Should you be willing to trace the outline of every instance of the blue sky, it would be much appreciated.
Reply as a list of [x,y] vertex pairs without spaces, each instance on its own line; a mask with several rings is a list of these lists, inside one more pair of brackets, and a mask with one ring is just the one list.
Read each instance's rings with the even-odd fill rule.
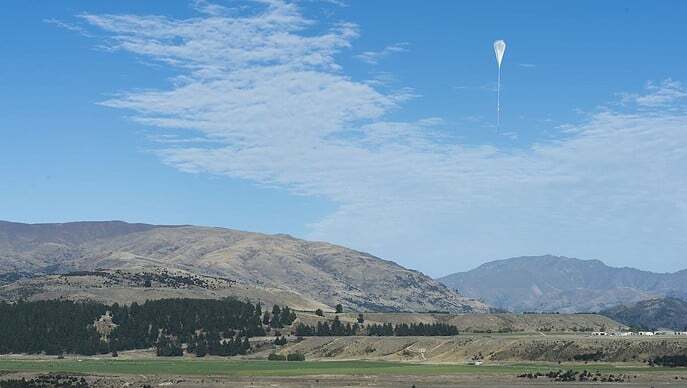
[[[74,1],[30,3],[12,0],[3,3],[0,73],[0,219],[28,222],[117,219],[155,223],[212,225],[330,241],[369,252],[435,276],[471,268],[488,260],[520,255],[552,253],[659,271],[685,269],[687,245],[687,130],[684,16],[687,4],[677,1],[651,2],[437,2],[297,1],[212,2],[198,1]],[[495,129],[496,69],[491,43],[500,38],[508,43],[502,74],[502,126]]]

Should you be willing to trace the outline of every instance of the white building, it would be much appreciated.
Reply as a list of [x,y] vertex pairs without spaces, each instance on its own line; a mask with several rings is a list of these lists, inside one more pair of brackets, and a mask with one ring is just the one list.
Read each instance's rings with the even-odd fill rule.
[[630,336],[634,334],[631,332],[616,332],[612,334],[615,336]]

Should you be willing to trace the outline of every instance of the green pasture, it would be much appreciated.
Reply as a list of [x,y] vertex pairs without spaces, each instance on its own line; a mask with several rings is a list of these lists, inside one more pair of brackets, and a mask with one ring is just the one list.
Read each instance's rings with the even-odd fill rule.
[[61,372],[91,374],[183,375],[274,376],[333,375],[415,375],[466,374],[518,374],[526,372],[545,372],[559,369],[571,369],[605,373],[649,373],[669,371],[687,373],[687,368],[651,368],[636,364],[627,364],[617,365],[597,363],[589,364],[538,364],[530,363],[471,366],[467,365],[428,364],[374,361],[318,361],[290,362],[250,360],[192,359],[177,359],[103,360],[87,359],[79,360],[11,359],[0,359],[0,371],[53,372]]

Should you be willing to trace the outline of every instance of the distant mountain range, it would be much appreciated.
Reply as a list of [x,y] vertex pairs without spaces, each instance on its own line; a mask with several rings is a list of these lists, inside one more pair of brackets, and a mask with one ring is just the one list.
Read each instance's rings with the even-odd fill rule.
[[645,329],[669,329],[681,331],[687,331],[687,302],[683,300],[675,298],[660,298],[641,301],[630,305],[621,305],[607,309],[600,313],[604,315],[629,326]]
[[479,298],[492,306],[518,312],[527,311],[550,312],[581,312],[598,311],[614,306],[663,297],[687,298],[687,270],[665,274],[648,272],[626,267],[622,268],[611,267],[598,260],[585,260],[547,255],[541,256],[520,257],[489,262],[469,271],[456,273],[437,279],[446,285],[469,297]]
[[269,235],[218,228],[191,226],[161,226],[114,221],[53,224],[25,224],[0,221],[0,299],[10,300],[25,299],[31,300],[52,298],[91,299],[111,303],[122,303],[168,297],[191,297],[214,298],[233,296],[271,303],[287,304],[295,308],[310,309],[318,308],[329,309],[339,303],[350,309],[362,311],[422,311],[487,312],[486,304],[465,297],[423,274],[365,253],[322,242],[310,242],[283,235]]

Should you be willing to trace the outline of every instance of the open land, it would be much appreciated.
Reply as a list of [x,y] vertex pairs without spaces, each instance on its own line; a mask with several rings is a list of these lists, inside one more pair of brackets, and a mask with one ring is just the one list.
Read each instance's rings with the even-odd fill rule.
[[[117,358],[106,355],[88,357],[68,355],[62,360],[54,356],[22,355],[0,356],[0,380],[35,379],[62,377],[82,378],[92,387],[224,386],[229,387],[337,387],[364,386],[387,387],[445,387],[452,386],[473,387],[544,386],[554,384],[569,387],[611,386],[616,387],[687,387],[687,368],[649,367],[644,358],[656,354],[684,354],[687,350],[687,338],[670,337],[640,338],[601,338],[583,334],[463,334],[451,337],[307,337],[280,347],[265,345],[256,352],[245,356],[226,358],[211,356],[200,358],[190,355],[182,357],[155,357],[153,349],[120,352]],[[545,373],[570,370],[587,371],[599,379],[595,382],[558,382],[545,376],[533,378],[517,377],[526,374]],[[266,355],[272,352],[287,353],[296,351],[305,353],[307,362],[265,361]],[[605,360],[584,362],[567,360],[574,354],[600,354]],[[483,365],[470,365],[470,359],[481,353]],[[635,355],[624,361],[616,359],[626,353]],[[600,382],[611,376],[621,379],[616,382]]]
[[636,363],[596,363],[592,364],[570,363],[559,364],[543,363],[503,363],[477,366],[471,365],[369,361],[335,361],[273,362],[261,360],[233,360],[210,358],[200,360],[184,358],[164,359],[110,359],[86,358],[55,360],[28,358],[5,358],[0,359],[1,379],[36,378],[47,374],[67,376],[84,377],[90,386],[98,387],[131,386],[197,386],[310,387],[321,386],[334,387],[357,386],[400,387],[444,387],[448,386],[501,387],[517,385],[547,385],[553,383],[549,378],[525,379],[516,376],[526,373],[547,372],[560,369],[585,370],[605,376],[623,376],[623,382],[611,383],[582,383],[578,382],[560,383],[567,387],[597,386],[609,384],[615,387],[638,387],[658,384],[662,387],[678,387],[687,385],[687,368],[674,368],[650,367]]

